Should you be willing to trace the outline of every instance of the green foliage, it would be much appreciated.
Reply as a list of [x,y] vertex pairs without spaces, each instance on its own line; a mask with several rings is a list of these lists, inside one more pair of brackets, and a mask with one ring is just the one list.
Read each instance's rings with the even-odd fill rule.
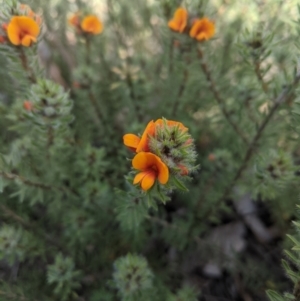
[[114,264],[114,270],[113,277],[114,283],[119,292],[121,299],[125,301],[145,299],[145,291],[149,291],[152,289],[152,285],[153,275],[150,269],[149,269],[147,261],[143,257],[131,254],[127,254],[126,256],[118,259]]
[[48,283],[54,285],[54,293],[60,296],[61,300],[67,300],[76,288],[80,287],[79,281],[80,271],[76,270],[72,258],[65,257],[61,254],[57,254],[55,258],[55,262],[47,267],[47,279]]
[[[292,242],[293,246],[290,250],[285,250],[285,254],[288,260],[282,260],[282,264],[288,278],[293,282],[294,288],[292,293],[285,293],[282,295],[272,290],[268,290],[267,293],[268,296],[271,301],[279,301],[294,300],[298,300],[300,293],[300,289],[299,285],[300,281],[300,275],[299,271],[300,267],[300,244],[299,240],[300,222],[292,222],[295,228],[297,233],[294,235],[287,235]],[[299,210],[300,206],[297,206]]]
[[11,265],[16,261],[21,262],[27,259],[33,258],[42,254],[42,251],[38,243],[30,233],[21,229],[22,228],[16,229],[12,226],[6,225],[2,225],[0,232],[0,256],[1,260],[5,260]]
[[[136,0],[50,1],[26,0],[34,13],[15,0],[0,0],[0,295],[0,300],[182,301],[193,301],[200,300],[266,300],[265,289],[270,300],[298,300],[300,239],[294,234],[289,236],[294,244],[293,251],[285,251],[284,270],[295,286],[293,293],[285,278],[277,260],[282,254],[282,236],[289,232],[290,221],[296,217],[295,206],[299,201],[299,160],[300,156],[299,125],[300,105],[299,92],[300,9],[296,1],[200,0],[178,0],[144,1]],[[162,185],[157,179],[151,189],[143,191],[139,184],[132,184],[138,171],[132,169],[132,159],[137,153],[128,150],[121,142],[125,134],[134,133],[141,139],[147,123],[163,118],[154,135],[147,136],[149,149],[167,165],[170,175],[168,182]],[[6,26],[13,16],[31,13],[42,17],[41,33],[30,47],[16,46],[9,42]],[[83,31],[80,24],[70,25],[68,19],[76,12],[98,15],[103,25],[103,32],[96,36]],[[196,18],[205,17],[215,22],[216,34],[212,39],[200,42],[188,36]],[[181,33],[170,30],[168,23],[180,5],[188,11],[187,28]],[[237,210],[242,195],[251,196],[251,210]],[[215,276],[207,275],[207,264],[218,270]],[[170,119],[180,123],[169,125]],[[153,168],[156,179],[159,172]]]
[[178,300],[187,301],[197,301],[197,295],[194,289],[191,288],[187,286],[177,291],[176,295],[173,295],[171,296],[166,300],[171,301],[180,301]]

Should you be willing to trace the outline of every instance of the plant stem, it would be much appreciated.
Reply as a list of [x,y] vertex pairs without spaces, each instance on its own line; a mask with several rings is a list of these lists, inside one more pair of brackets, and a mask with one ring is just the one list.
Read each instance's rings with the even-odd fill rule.
[[36,79],[32,70],[29,66],[28,63],[27,58],[24,51],[23,47],[19,47],[19,55],[22,65],[23,69],[26,71],[27,77],[30,82],[34,84],[36,83]]
[[88,94],[90,102],[94,109],[96,113],[98,118],[98,122],[103,125],[104,123],[104,117],[101,110],[100,109],[97,102],[96,98],[94,94],[91,90],[91,88],[89,88]]
[[86,65],[89,66],[90,64],[90,39],[87,35],[85,38],[86,52]]
[[268,92],[268,86],[266,82],[264,80],[261,73],[260,68],[260,61],[258,60],[257,59],[254,63],[254,70],[258,80],[260,83],[263,90],[267,95]]
[[184,91],[185,91],[186,85],[186,83],[188,79],[188,75],[189,75],[187,70],[185,70],[184,73],[184,77],[182,82],[179,88],[178,94],[176,99],[174,103],[172,114],[172,116],[176,117],[178,109],[181,97],[182,96]]
[[169,48],[169,73],[170,75],[173,71],[173,67],[174,53],[174,43],[175,39],[173,38],[171,38]]
[[[88,90],[88,95],[90,102],[96,113],[99,124],[105,125],[104,119],[104,115],[102,113],[101,109],[99,108],[98,103],[95,96],[93,92],[92,93],[91,83],[86,87]],[[91,49],[90,44],[90,37],[86,36],[85,38],[86,52],[86,65],[89,66],[90,66],[91,62],[90,57],[91,54],[90,53]]]
[[210,71],[207,65],[204,60],[204,56],[202,51],[199,47],[198,50],[198,56],[200,59],[200,63],[202,70],[206,77],[207,82],[210,84],[210,89],[216,100],[224,116],[228,122],[243,141],[247,146],[248,144],[248,140],[244,134],[238,126],[231,118],[230,113],[226,110],[225,106],[225,102],[224,100],[219,93],[216,87],[216,85],[213,79]]
[[[126,75],[126,81],[129,89],[129,93],[131,100],[132,98],[133,105],[135,109],[136,115],[139,122],[141,122],[143,121],[143,117],[141,113],[141,109],[139,105],[138,106],[138,101],[139,101],[135,94],[134,87],[131,76],[130,75],[128,71]],[[128,64],[127,67],[128,68],[129,68]]]

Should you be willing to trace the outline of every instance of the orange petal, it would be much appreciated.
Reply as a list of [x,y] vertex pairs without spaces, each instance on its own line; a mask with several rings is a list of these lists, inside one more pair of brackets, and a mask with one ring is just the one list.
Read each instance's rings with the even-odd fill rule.
[[81,25],[82,30],[88,33],[95,34],[100,34],[103,30],[103,25],[96,15],[88,15],[82,20]]
[[156,175],[154,171],[148,171],[144,177],[143,178],[141,182],[141,188],[145,191],[149,190],[154,184],[156,177]]
[[190,37],[195,38],[197,36],[198,32],[201,28],[202,23],[201,20],[196,20],[193,25],[191,29],[189,35],[190,33]]
[[154,136],[155,134],[155,124],[152,119],[148,124],[141,138],[141,140],[136,150],[136,152],[147,151],[149,151],[149,136]]
[[186,27],[187,23],[188,15],[188,11],[183,8],[178,8],[175,12],[172,20],[170,20],[168,24],[169,28],[175,31],[182,33]]
[[149,171],[142,172],[137,174],[134,179],[133,184],[137,184],[141,182],[141,185],[142,189],[146,191],[146,190],[150,189],[153,185],[155,181],[156,177],[155,171],[151,170],[147,170]]
[[180,27],[180,24],[177,22],[173,20],[170,20],[168,23],[168,27],[173,30],[175,31],[179,31]]
[[157,156],[151,153],[145,152],[140,152],[133,158],[132,163],[133,168],[146,172],[153,171],[157,174],[158,179],[161,184],[166,184],[169,178],[169,170],[165,163]]
[[11,43],[15,45],[19,45],[21,44],[21,40],[20,35],[21,31],[18,25],[16,20],[14,19],[17,17],[13,17],[11,21],[7,26],[7,34],[9,39]]
[[147,171],[145,172],[141,172],[136,175],[133,181],[133,184],[137,184],[146,176],[147,172]]
[[24,46],[28,47],[34,42],[36,42],[36,38],[28,35],[27,35],[21,40],[21,44]]
[[141,139],[137,136],[133,134],[127,134],[123,136],[123,141],[124,145],[134,150],[135,151],[139,144]]
[[168,182],[169,176],[169,170],[165,163],[162,162],[160,158],[157,157],[158,159],[156,163],[156,164],[158,171],[158,181],[162,184],[166,184]]
[[207,18],[203,18],[195,21],[190,31],[190,37],[195,38],[200,41],[207,40],[211,38],[215,33],[215,26],[213,22]]
[[157,156],[151,153],[145,152],[140,152],[133,158],[132,163],[133,168],[138,170],[145,171],[151,167],[156,165],[156,158],[158,158]]

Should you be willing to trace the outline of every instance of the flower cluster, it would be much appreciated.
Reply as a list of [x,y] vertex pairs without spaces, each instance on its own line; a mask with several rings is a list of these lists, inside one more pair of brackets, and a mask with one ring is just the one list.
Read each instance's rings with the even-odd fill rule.
[[214,36],[215,32],[215,26],[213,22],[206,17],[199,19],[194,19],[190,21],[188,17],[188,11],[183,8],[178,8],[175,12],[173,18],[167,23],[170,29],[176,32],[189,34],[190,37],[199,41],[204,41],[208,40]]
[[6,43],[8,42],[16,46],[23,46],[28,47],[35,43],[40,33],[40,29],[42,21],[41,17],[31,10],[30,6],[23,4],[19,4],[16,10],[9,21],[2,24],[0,34],[0,43]]
[[141,188],[145,191],[149,190],[155,183],[157,179],[160,184],[169,184],[171,178],[176,181],[183,177],[185,177],[193,171],[197,169],[195,166],[196,154],[194,147],[193,140],[188,132],[188,128],[179,122],[163,119],[159,119],[154,122],[153,120],[148,123],[141,137],[134,134],[127,134],[123,136],[123,142],[128,148],[137,153],[132,161],[133,168],[139,171],[134,177],[133,184],[140,184]]
[[103,29],[103,25],[102,23],[97,16],[93,15],[87,15],[83,17],[82,16],[80,12],[73,14],[69,19],[69,24],[75,28],[78,34],[87,35],[96,35],[102,33]]

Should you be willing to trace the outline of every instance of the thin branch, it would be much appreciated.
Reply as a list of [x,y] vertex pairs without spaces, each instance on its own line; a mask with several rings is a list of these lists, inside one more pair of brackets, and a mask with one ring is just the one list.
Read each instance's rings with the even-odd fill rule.
[[182,82],[179,88],[178,94],[176,100],[174,102],[173,110],[171,115],[175,117],[177,114],[178,108],[180,101],[181,97],[183,94],[185,90],[187,81],[188,79],[188,75],[189,75],[187,70],[185,70],[184,73],[184,77]]
[[91,87],[89,87],[88,95],[90,102],[94,109],[96,113],[98,122],[103,125],[105,123],[104,121],[104,117],[101,110],[100,109],[98,105],[98,103],[94,94],[91,90]]
[[[136,112],[137,117],[139,122],[141,122],[143,121],[143,117],[141,113],[141,109],[138,103],[139,101],[135,93],[133,82],[130,74],[128,70],[127,72],[126,77],[126,82],[128,86],[129,90],[129,94]],[[129,67],[127,63],[127,68],[129,71]]]
[[225,107],[225,102],[224,100],[219,93],[216,87],[216,85],[213,79],[210,71],[207,65],[204,60],[204,56],[202,51],[199,47],[198,50],[198,56],[200,60],[200,63],[202,70],[206,77],[207,82],[210,84],[210,89],[216,100],[225,118],[235,131],[240,137],[247,146],[248,144],[248,140],[245,135],[238,126],[231,118],[230,114]]
[[39,188],[45,190],[53,190],[60,191],[64,193],[68,193],[74,195],[74,196],[78,196],[75,192],[64,187],[60,187],[52,186],[37,182],[34,182],[23,177],[19,175],[5,172],[1,171],[3,172],[0,172],[0,176],[8,180],[14,181],[15,180],[21,181],[24,184],[28,186]]
[[[285,88],[281,93],[275,100],[273,105],[269,113],[265,118],[259,127],[256,133],[248,147],[243,160],[241,164],[234,177],[225,190],[222,196],[212,208],[218,208],[218,205],[226,199],[230,195],[232,188],[241,177],[242,177],[243,173],[247,167],[248,163],[252,157],[257,144],[261,137],[265,129],[269,123],[273,116],[280,106],[280,105],[284,103],[289,99],[290,99],[293,92],[300,80],[300,74],[297,74],[292,84]],[[211,212],[207,213],[210,214]]]
[[90,60],[90,47],[91,49],[90,41],[90,37],[88,36],[85,37],[86,53],[86,65],[89,66],[91,61]]
[[250,100],[252,100],[252,97],[248,97],[245,101],[246,109],[247,114],[249,118],[255,125],[255,127],[258,123],[258,121],[253,112],[253,110],[250,104]]
[[258,60],[257,59],[254,63],[254,70],[258,80],[261,85],[262,88],[265,93],[267,94],[269,89],[268,90],[268,85],[264,80],[262,76],[260,68],[260,63],[262,63]]
[[44,231],[40,231],[40,227],[36,225],[32,224],[25,220],[20,216],[5,205],[1,204],[0,207],[2,213],[21,225],[26,229],[31,231],[41,238],[47,242],[60,249],[65,251],[63,246],[58,242],[46,233]]
[[27,58],[25,54],[24,49],[21,47],[19,47],[19,55],[22,65],[23,69],[26,71],[27,77],[30,82],[34,84],[36,83],[36,79],[32,70],[29,66],[28,63]]
[[[169,73],[170,75],[173,71],[173,67],[174,53],[174,43],[175,39],[173,37],[170,39],[169,52]],[[159,64],[159,68],[160,67],[164,64]]]
[[[92,90],[91,84],[89,84],[84,87],[84,88],[88,90],[88,94],[89,100],[96,113],[98,123],[103,125],[105,124],[104,117],[104,116],[99,106],[96,98]],[[91,51],[90,39],[87,35],[85,38],[86,52],[86,65],[89,66],[91,65],[91,59],[90,61]]]

